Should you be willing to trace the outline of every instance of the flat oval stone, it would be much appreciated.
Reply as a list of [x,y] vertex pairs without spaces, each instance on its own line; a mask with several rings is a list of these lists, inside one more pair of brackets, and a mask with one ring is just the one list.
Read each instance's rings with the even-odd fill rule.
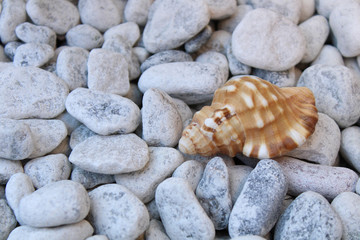
[[124,12],[124,18],[125,18],[127,22],[134,22],[141,26],[145,26],[146,22],[147,22],[148,18],[149,9],[153,2],[153,0],[128,0],[125,7]]
[[67,43],[69,46],[73,46],[80,47],[84,49],[91,50],[95,48],[101,47],[104,41],[104,39],[101,33],[95,28],[87,24],[79,24],[69,30],[66,34],[66,39]]
[[295,87],[296,85],[297,80],[295,72],[295,67],[293,67],[289,69],[284,71],[272,71],[261,69],[254,68],[251,74],[261,78],[268,81],[273,84],[274,84],[279,87]]
[[66,100],[66,108],[69,113],[93,131],[102,135],[107,135],[117,133],[129,133],[134,131],[140,123],[140,109],[135,103],[128,99],[118,95],[99,91],[91,90],[84,88],[77,88],[69,94]]
[[335,66],[338,65],[344,65],[344,61],[342,56],[338,49],[335,47],[331,45],[327,44],[325,44],[322,48],[320,52],[313,62],[312,61],[311,66],[314,65],[319,64]]
[[6,117],[15,119],[28,118],[51,118],[55,117],[65,110],[65,100],[68,94],[68,88],[65,82],[54,74],[35,67],[9,67],[2,70],[0,74],[0,105],[2,106],[0,112],[0,117]]
[[20,45],[16,50],[14,57],[13,64],[18,67],[31,66],[40,67],[46,64],[54,55],[54,51],[52,47],[50,45],[42,43],[27,43]]
[[56,34],[51,28],[44,26],[38,26],[28,22],[24,22],[24,23],[18,25],[15,30],[16,36],[21,40],[26,43],[42,43],[47,44],[54,48],[55,48],[56,44]]
[[17,39],[15,32],[16,27],[20,24],[26,21],[25,1],[21,0],[6,0],[2,2],[1,14],[0,19],[0,30],[1,28],[0,35],[1,41],[4,45],[5,44],[12,41],[16,41]]
[[131,22],[126,22],[112,27],[107,30],[104,34],[104,38],[105,40],[116,37],[116,36],[120,36],[124,38],[129,42],[131,46],[134,46],[137,41],[139,40],[140,36],[140,31],[139,27],[136,23],[129,21]]
[[352,126],[345,129],[341,132],[341,139],[340,152],[341,154],[347,162],[353,166],[359,173],[360,171],[360,140],[359,142],[360,136],[360,127],[356,126]]
[[147,144],[140,138],[133,134],[128,134],[124,135],[100,136],[93,136],[80,143],[74,148],[69,157],[69,161],[83,169],[92,172],[106,174],[117,174],[135,171],[142,169],[149,160],[149,152]]
[[193,160],[187,160],[179,166],[178,166],[174,172],[173,171],[172,177],[181,178],[182,178],[188,181],[191,186],[194,192],[202,176],[204,169],[204,164],[200,163],[199,161]]
[[[16,161],[4,159],[0,158],[0,184],[1,184],[5,185],[13,174],[20,172],[23,173],[24,171],[21,161]],[[0,198],[1,200],[1,196]]]

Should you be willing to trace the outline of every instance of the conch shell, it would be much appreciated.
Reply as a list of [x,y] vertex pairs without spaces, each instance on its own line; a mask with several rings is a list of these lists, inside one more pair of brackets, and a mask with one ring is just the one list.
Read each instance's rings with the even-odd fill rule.
[[294,87],[280,88],[260,78],[253,76],[243,76],[231,79],[215,92],[211,106],[205,106],[200,111],[196,112],[190,124],[184,130],[178,146],[181,152],[188,154],[199,154],[205,156],[211,156],[219,153],[234,156],[238,153],[242,153],[246,156],[261,159],[279,156],[303,144],[307,138],[314,132],[318,117],[317,110],[315,106],[315,99],[311,90],[305,87]]

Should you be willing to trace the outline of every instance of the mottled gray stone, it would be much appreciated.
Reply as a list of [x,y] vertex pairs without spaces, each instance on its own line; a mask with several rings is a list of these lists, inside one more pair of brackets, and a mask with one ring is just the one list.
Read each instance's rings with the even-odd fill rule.
[[357,172],[360,172],[360,127],[354,126],[344,129],[341,133],[341,141],[340,150],[341,154],[348,163],[353,167],[354,167]]
[[124,12],[124,18],[125,18],[127,22],[134,22],[139,25],[144,27],[148,19],[148,15],[150,7],[154,0],[128,0],[125,7]]
[[189,183],[184,179],[171,177],[162,182],[157,188],[155,198],[159,213],[166,232],[170,239],[177,240],[177,239],[181,240],[187,238],[188,235],[195,239],[214,239],[215,235],[215,230],[212,222],[198,201]]
[[12,230],[16,227],[17,223],[15,216],[11,209],[8,205],[5,199],[0,199],[0,239],[7,239],[8,236]]
[[66,34],[66,41],[69,46],[81,47],[82,48],[89,50],[96,48],[101,47],[104,41],[104,39],[101,33],[95,28],[90,25],[86,24],[79,24],[69,30]]
[[145,233],[145,238],[148,240],[170,240],[170,238],[166,235],[165,230],[161,222],[155,219],[152,219],[148,228]]
[[96,135],[96,133],[92,131],[84,125],[81,125],[75,129],[71,134],[70,139],[70,143],[69,143],[71,148],[74,149],[76,145],[77,145],[86,139],[92,136]]
[[85,239],[86,240],[109,240],[106,235],[94,235],[92,236]]
[[192,38],[185,43],[184,46],[185,50],[189,53],[193,53],[201,49],[202,46],[209,40],[211,36],[213,31],[211,27],[208,25],[205,27],[204,27],[202,31],[201,31]]
[[26,21],[25,1],[21,0],[4,0],[3,2],[2,0],[2,5],[0,19],[0,35],[1,41],[4,45],[5,44],[12,41],[16,41],[17,39],[15,32],[16,26]]
[[206,0],[206,2],[208,6],[210,14],[210,18],[213,20],[218,20],[230,17],[235,11],[236,5],[236,0],[227,0],[223,1],[211,0]]
[[146,204],[146,206],[148,210],[150,217],[150,219],[162,220],[160,218],[160,214],[159,214],[155,199],[152,200],[152,201]]
[[280,166],[275,160],[265,159],[260,161],[251,173],[249,174],[241,192],[234,205],[229,220],[229,233],[231,237],[235,237],[250,234],[264,236],[273,228],[280,214],[280,210],[282,206],[282,202],[287,192],[287,180]]
[[63,154],[67,156],[69,156],[69,155],[71,151],[70,144],[69,146],[69,141],[70,137],[68,136],[66,136],[63,140],[56,148],[52,150],[49,154]]
[[199,51],[201,53],[208,51],[215,51],[221,53],[225,55],[226,53],[226,49],[229,44],[231,41],[231,33],[228,32],[223,30],[217,30],[212,33],[211,36],[207,42],[203,45]]
[[327,44],[323,46],[320,52],[313,62],[312,61],[311,65],[320,64],[333,66],[340,65],[344,65],[344,61],[342,56],[338,49],[335,47],[331,45],[327,45]]
[[296,86],[301,86],[308,87],[314,93],[317,110],[323,112],[336,121],[341,128],[350,126],[358,120],[360,116],[360,108],[357,107],[357,103],[360,102],[360,92],[356,90],[360,88],[360,82],[349,68],[342,66],[331,66],[318,64],[307,68],[302,74]]
[[4,159],[0,158],[0,184],[6,184],[12,175],[18,173],[18,172],[23,173],[24,171],[23,167],[20,161],[16,161]]
[[148,20],[143,33],[143,40],[145,47],[148,51],[153,53],[161,51],[175,48],[180,46],[193,37],[198,33],[208,24],[210,17],[209,11],[206,2],[203,0],[184,0],[179,2],[170,0],[161,0],[159,1],[155,1],[151,6],[149,11]]
[[139,64],[141,64],[148,58],[150,54],[144,47],[136,46],[137,47],[133,47],[132,50],[133,56],[134,54],[137,58],[139,62]]
[[138,88],[137,84],[135,83],[130,83],[130,87],[128,93],[124,96],[127,98],[133,101],[137,106],[141,107],[142,103],[142,99],[143,95],[141,91]]
[[13,62],[14,66],[22,67],[27,66],[33,66],[38,67],[42,66],[50,60],[54,55],[54,51],[52,47],[50,45],[42,43],[26,43],[21,45],[16,49]]
[[9,42],[5,45],[4,49],[4,53],[8,58],[9,60],[13,61],[16,50],[19,46],[23,44],[23,43],[16,41],[11,41],[13,42]]
[[224,30],[230,33],[232,33],[238,24],[239,24],[246,14],[252,10],[253,10],[253,7],[250,5],[243,4],[245,5],[240,5],[236,6],[234,13],[228,18],[227,18],[223,20],[219,21],[218,25],[218,29]]
[[90,129],[98,134],[107,135],[117,133],[129,133],[134,131],[140,123],[140,110],[136,104],[130,100],[119,95],[81,88],[77,88],[70,93],[66,100],[66,109],[71,115],[84,124]]
[[251,67],[247,65],[242,63],[234,56],[233,51],[231,45],[231,41],[230,41],[226,49],[226,55],[229,65],[229,69],[232,75],[247,75],[251,73]]
[[15,30],[16,36],[22,41],[26,43],[40,43],[47,44],[54,48],[55,48],[56,44],[56,34],[51,28],[44,26],[38,26],[28,22],[24,22],[24,23],[18,25]]
[[199,161],[193,160],[187,160],[179,166],[178,166],[174,172],[173,171],[172,177],[181,178],[182,178],[188,181],[193,191],[195,191],[202,176],[204,171],[204,164],[200,163]]
[[89,192],[91,203],[91,208],[89,216],[89,220],[95,228],[95,233],[106,235],[110,239],[135,239],[147,229],[149,224],[149,214],[144,204],[132,193],[126,188],[118,184],[105,184]]
[[245,165],[236,165],[232,166],[228,166],[229,179],[230,187],[230,193],[233,205],[236,201],[242,190],[247,179],[247,178],[253,169],[253,168],[250,167]]
[[289,69],[284,71],[271,71],[260,69],[254,68],[252,72],[252,75],[254,75],[268,81],[273,84],[277,85],[279,87],[292,87],[296,86],[296,79],[297,81],[295,74],[295,67],[293,67]]
[[229,64],[227,59],[225,55],[224,54],[217,51],[210,50],[201,54],[197,57],[195,61],[198,62],[206,64],[209,63],[213,64],[219,68],[221,69],[223,75],[222,78],[227,80],[229,76]]
[[232,240],[265,240],[267,239],[260,236],[254,235],[247,235],[245,236],[240,236],[233,238],[230,239]]
[[220,157],[216,157],[210,160],[206,166],[201,179],[198,184],[196,190],[196,195],[201,205],[207,213],[213,223],[216,230],[224,229],[227,227],[232,206],[232,203],[230,193],[230,189],[229,176],[226,164],[224,162]]
[[104,34],[104,39],[106,40],[117,36],[121,36],[129,42],[131,46],[134,46],[137,41],[139,40],[140,36],[140,31],[139,27],[136,23],[132,22],[127,22],[112,27],[107,30]]
[[69,157],[69,161],[87,171],[105,174],[117,174],[135,171],[142,169],[149,160],[148,147],[145,142],[134,134],[126,134],[122,135],[102,136],[93,136],[80,143],[74,148]]
[[331,207],[327,200],[319,194],[314,192],[309,191],[302,194],[295,199],[285,211],[280,218],[276,226],[274,239],[283,240],[292,239],[296,240],[299,239],[340,239],[342,235],[342,229],[341,222],[338,216]]
[[40,25],[47,26],[54,30],[57,34],[61,35],[66,33],[69,29],[73,27],[79,23],[79,18],[80,18],[78,10],[70,1],[58,0],[29,0],[26,4],[26,11],[30,18],[36,25]]
[[87,189],[91,189],[99,185],[104,184],[113,183],[115,182],[114,177],[114,175],[95,173],[84,170],[79,167],[75,165],[73,165],[73,169],[72,170],[70,179],[73,181],[80,183]]
[[286,157],[282,157],[275,159],[281,166],[287,178],[289,185],[288,194],[295,196],[307,191],[313,191],[318,193],[330,200],[334,198],[342,192],[349,191],[355,191],[355,186],[359,176],[351,169],[342,167],[335,167],[316,164],[308,163],[294,158]]
[[56,119],[61,120],[65,125],[67,130],[67,134],[70,135],[75,129],[81,125],[81,123],[66,111],[64,111],[64,112],[57,116]]

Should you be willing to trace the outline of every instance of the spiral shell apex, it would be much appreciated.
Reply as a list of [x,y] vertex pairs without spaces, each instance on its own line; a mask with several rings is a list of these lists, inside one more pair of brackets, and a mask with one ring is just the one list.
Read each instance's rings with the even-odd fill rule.
[[183,131],[179,144],[179,150],[187,154],[199,154],[205,156],[211,156],[219,153],[234,156],[238,153],[242,153],[246,156],[260,159],[280,156],[304,143],[309,136],[314,132],[318,117],[314,96],[310,89],[303,87],[294,87],[280,88],[260,78],[253,76],[242,76],[237,78],[230,79],[226,84],[215,92],[211,106],[206,106],[194,114],[192,121]]

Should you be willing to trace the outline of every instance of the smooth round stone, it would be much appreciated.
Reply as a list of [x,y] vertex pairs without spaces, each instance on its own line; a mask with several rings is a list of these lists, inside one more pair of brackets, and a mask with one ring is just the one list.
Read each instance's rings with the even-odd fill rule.
[[117,174],[136,171],[143,168],[149,160],[149,152],[148,147],[145,142],[134,134],[127,134],[123,135],[101,136],[93,136],[80,143],[74,148],[69,157],[69,161],[83,169],[90,172],[106,174]]
[[29,16],[33,22],[37,25],[50,27],[52,29],[58,34],[61,35],[65,34],[68,30],[78,24],[80,18],[78,10],[70,1],[60,0],[29,0],[26,4],[26,11]]
[[234,31],[232,37],[232,43],[233,53],[239,61],[247,65],[258,68],[273,71],[283,71],[289,69],[299,63],[303,56],[306,48],[306,43],[305,38],[299,27],[285,17],[271,10],[260,8],[249,12],[238,25]]
[[96,135],[96,133],[92,131],[84,125],[81,124],[81,125],[74,130],[71,134],[70,138],[70,142],[69,143],[71,148],[74,149],[76,145],[77,145],[86,139],[92,136]]
[[317,193],[309,191],[302,194],[295,199],[285,211],[280,218],[276,226],[275,231],[274,239],[284,240],[287,239],[295,239],[293,240],[302,239],[341,239],[342,233],[342,226],[341,221],[328,202],[324,197]]
[[223,74],[223,79],[228,79],[229,75],[229,64],[227,59],[225,55],[219,52],[210,50],[211,51],[207,51],[201,54],[196,58],[196,62],[200,62],[206,64],[206,63],[210,63],[215,65],[220,68]]
[[66,40],[68,45],[71,46],[80,47],[89,50],[96,48],[101,47],[104,41],[104,39],[101,33],[95,28],[90,25],[86,24],[79,24],[69,30],[66,34]]
[[32,24],[28,22],[24,22],[24,23],[18,25],[15,30],[16,36],[22,41],[26,43],[40,43],[47,44],[54,48],[56,45],[56,34],[51,28],[44,26],[39,26]]
[[104,32],[108,29],[112,27],[121,23],[123,16],[122,12],[117,7],[115,1],[109,0],[79,0],[78,7],[82,23],[90,25],[102,32]]
[[158,146],[173,147],[178,144],[183,128],[183,123],[180,115],[175,104],[170,96],[163,91],[155,88],[151,88],[144,93],[142,104],[143,106],[141,110],[142,122],[142,138],[151,146]]
[[316,10],[319,14],[327,18],[329,18],[330,14],[335,7],[339,5],[339,3],[344,2],[346,2],[343,0],[315,0],[315,4]]
[[251,72],[251,67],[242,63],[234,56],[233,51],[231,45],[231,40],[226,48],[226,56],[228,61],[230,73],[234,76],[237,75],[249,75]]
[[315,11],[315,0],[301,0],[301,5],[302,5],[301,9],[299,22],[301,23],[313,16]]
[[360,116],[360,108],[357,107],[357,103],[360,102],[360,91],[355,90],[360,88],[360,83],[352,71],[348,68],[344,66],[335,66],[321,65],[317,64],[307,68],[302,74],[297,84],[299,86],[308,87],[314,93],[317,110],[323,112],[336,121],[338,125],[342,128],[350,126],[358,120]]
[[170,238],[166,235],[165,230],[161,222],[155,219],[152,219],[148,228],[145,233],[145,238],[148,240],[170,240]]
[[2,106],[0,112],[0,117],[6,117],[15,119],[28,118],[54,118],[65,110],[65,100],[68,94],[68,88],[65,82],[54,74],[35,67],[9,67],[0,71],[0,105]]
[[223,20],[219,21],[218,25],[218,29],[224,30],[230,33],[232,33],[238,24],[239,24],[246,14],[252,10],[253,10],[253,7],[250,5],[243,4],[245,5],[237,5],[234,12],[230,17]]
[[213,20],[218,20],[230,17],[235,11],[236,5],[236,0],[227,0],[223,1],[211,0],[206,0],[210,13],[210,18]]
[[16,27],[20,24],[26,21],[25,1],[21,0],[3,0],[2,3],[1,13],[0,20],[0,35],[1,41],[4,45],[5,44],[12,41],[16,41],[17,39],[15,32]]
[[188,104],[192,104],[204,102],[212,99],[214,93],[227,79],[222,78],[224,75],[222,70],[218,67],[211,63],[189,62],[174,62],[172,63],[166,63],[154,66],[150,68],[141,75],[138,84],[140,91],[144,93],[147,90],[151,88],[156,88],[161,90],[173,97],[178,98],[184,101]]
[[158,185],[164,180],[184,161],[183,157],[179,151],[175,149],[166,147],[149,147],[149,161],[141,170],[132,172],[115,175],[115,179],[116,183],[121,185],[127,188],[139,198],[142,202],[147,203],[154,199],[155,195],[155,191]]
[[209,11],[205,0],[185,0],[181,1],[163,0],[153,2],[150,8],[148,18],[143,34],[143,41],[146,49],[150,52],[154,53],[179,47],[198,33],[209,23],[210,17]]
[[336,197],[331,203],[331,205],[340,218],[342,223],[343,229],[342,239],[347,240],[353,239],[357,239],[360,235],[360,230],[359,226],[360,218],[360,196],[355,193],[351,192],[343,192]]
[[14,229],[9,236],[8,240],[21,240],[25,239],[32,240],[44,240],[48,239],[55,240],[65,240],[63,239],[72,240],[77,240],[84,239],[87,237],[91,236],[94,231],[93,227],[85,220],[74,224],[70,224],[62,226],[49,228],[36,228],[28,226],[20,226]]
[[230,215],[228,228],[230,236],[235,237],[250,234],[264,236],[273,228],[280,214],[282,203],[287,191],[287,180],[280,166],[276,161],[268,159],[260,161],[251,173],[249,174],[241,192],[234,205]]
[[110,239],[135,239],[143,233],[148,227],[150,221],[148,212],[144,204],[131,192],[126,188],[118,184],[105,184],[89,192],[91,203],[91,207],[89,216],[89,220],[95,228],[95,233],[105,235]]
[[188,160],[186,161],[176,168],[171,177],[182,178],[186,180],[187,180],[191,187],[193,191],[195,191],[202,176],[204,171],[204,164],[200,163],[199,161],[193,160]]
[[26,225],[34,227],[52,227],[79,222],[87,216],[90,208],[90,200],[86,189],[80,184],[76,182],[68,180],[62,180],[49,184],[22,198],[19,203],[18,214],[23,224],[21,225]]
[[288,194],[295,196],[307,191],[317,192],[326,198],[330,200],[334,199],[338,195],[343,192],[350,191],[355,191],[356,183],[359,177],[354,171],[348,168],[328,166],[309,163],[294,158],[286,157],[276,158],[276,160],[281,166],[287,178],[289,184],[288,187]]
[[132,50],[133,56],[134,54],[137,58],[140,64],[141,64],[148,58],[149,58],[150,53],[143,47],[137,46],[138,47],[133,47]]
[[80,87],[87,87],[87,72],[88,74],[87,64],[89,53],[88,51],[82,48],[78,47],[67,47],[60,52],[57,58],[56,65],[56,74],[66,82],[68,86],[70,91]]
[[216,230],[221,230],[227,227],[232,206],[230,191],[229,175],[227,167],[221,157],[216,157],[209,161],[204,170],[202,177],[197,186],[196,191],[196,195],[201,205],[207,213],[213,223]]
[[207,26],[192,38],[185,43],[184,45],[185,51],[189,53],[193,53],[201,49],[202,46],[209,40],[211,36],[213,31],[211,27],[212,26],[207,25]]
[[155,0],[128,0],[125,7],[124,12],[124,18],[125,18],[127,22],[134,22],[139,25],[144,27],[148,19],[148,15],[150,7],[154,1]]
[[268,81],[273,84],[277,85],[279,87],[292,87],[296,86],[296,80],[295,68],[293,67],[289,69],[284,71],[271,71],[255,68],[253,69],[252,74],[263,79]]
[[356,126],[352,126],[345,129],[341,132],[341,141],[340,150],[341,154],[348,163],[355,168],[357,172],[360,172],[360,127]]
[[331,45],[324,45],[321,50],[317,57],[315,59],[311,64],[311,65],[320,64],[333,66],[340,65],[344,65],[344,61],[342,56],[338,49],[335,47]]
[[75,165],[74,165],[72,170],[70,179],[73,181],[80,183],[87,189],[91,189],[97,186],[102,184],[113,183],[115,182],[114,177],[114,175],[104,174],[95,173],[84,170],[79,167]]
[[245,165],[235,165],[233,166],[228,166],[229,179],[230,187],[230,193],[233,205],[236,201],[242,190],[247,178],[253,169],[253,168],[250,167]]
[[50,60],[54,55],[54,51],[52,47],[50,45],[41,43],[26,43],[21,45],[16,49],[13,62],[14,66],[20,67],[20,66],[24,67],[25,66],[33,66],[38,67],[42,66]]
[[166,50],[154,54],[148,58],[141,64],[140,68],[141,72],[143,72],[153,66],[166,63],[177,62],[189,62],[193,61],[192,57],[189,54],[179,50]]
[[85,239],[86,240],[108,240],[107,236],[105,235],[94,235],[92,236]]
[[322,113],[318,113],[318,121],[315,127],[314,133],[308,138],[304,144],[297,148],[285,154],[285,155],[296,158],[300,159],[304,159],[311,162],[318,163],[322,165],[327,165],[331,166],[335,165],[339,150],[340,146],[341,133],[339,128],[335,121],[326,115]]
[[104,34],[104,38],[105,40],[116,37],[116,36],[120,36],[126,39],[130,44],[132,47],[139,40],[140,36],[140,31],[139,27],[136,23],[132,22],[127,22],[115,26],[108,29]]
[[6,118],[0,118],[0,158],[4,158],[14,160],[21,160],[26,158],[30,156],[30,154],[34,151],[35,143],[30,129],[28,125],[20,121],[15,120]]
[[134,131],[140,123],[140,110],[136,104],[130,100],[119,95],[81,88],[77,88],[69,94],[66,100],[66,109],[71,115],[84,124],[90,129],[95,132],[102,135],[107,135],[117,133],[129,133]]
[[187,238],[187,236],[191,236],[195,239],[214,239],[215,235],[215,230],[212,222],[198,201],[189,183],[184,179],[171,177],[162,182],[157,188],[155,198],[159,213],[166,232],[170,239],[178,240]]
[[4,159],[0,158],[0,184],[6,184],[12,175],[21,172],[19,173],[23,173],[24,171],[23,167],[20,161],[16,161]]
[[17,223],[15,216],[11,209],[8,205],[5,199],[0,199],[0,239],[7,239],[8,236],[12,230],[16,227]]
[[212,33],[211,36],[204,46],[200,49],[200,52],[213,51],[215,51],[221,53],[225,55],[226,53],[226,49],[229,44],[231,41],[231,33],[228,32],[223,30],[217,30]]

